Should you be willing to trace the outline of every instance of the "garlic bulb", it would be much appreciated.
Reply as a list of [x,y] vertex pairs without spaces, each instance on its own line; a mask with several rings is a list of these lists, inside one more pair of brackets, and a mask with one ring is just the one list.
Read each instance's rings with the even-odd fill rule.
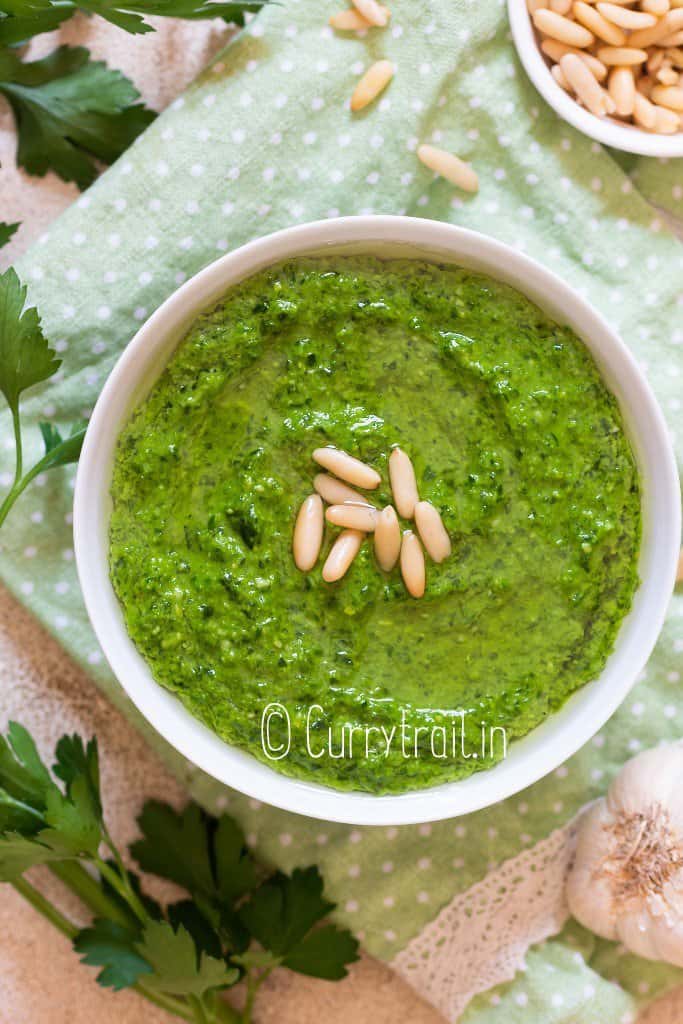
[[579,922],[599,936],[619,941],[630,951],[645,958],[664,961],[683,967],[683,741],[669,745],[663,745],[638,755],[625,765],[610,787],[606,797],[595,802],[585,813],[579,823],[575,857],[567,880],[567,897],[570,909]]

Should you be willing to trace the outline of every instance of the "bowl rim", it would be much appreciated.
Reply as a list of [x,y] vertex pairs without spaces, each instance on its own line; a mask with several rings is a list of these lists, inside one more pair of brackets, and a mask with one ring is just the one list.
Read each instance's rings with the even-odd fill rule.
[[[680,541],[680,493],[675,458],[663,415],[633,356],[599,313],[556,275],[518,251],[490,237],[446,223],[398,216],[358,216],[302,224],[256,239],[208,265],[169,296],[128,343],[109,376],[92,413],[77,472],[74,501],[74,545],[79,578],[88,615],[107,660],[130,699],[155,730],[191,764],[226,785],[281,809],[320,819],[359,825],[401,825],[440,820],[475,811],[513,795],[559,766],[594,735],[624,699],[648,659],[659,634],[674,584]],[[616,392],[623,413],[638,407],[627,428],[636,453],[642,485],[649,551],[648,562],[630,612],[622,624],[614,650],[601,674],[576,692],[560,709],[511,747],[507,760],[468,778],[406,793],[382,795],[340,790],[290,777],[223,741],[186,709],[179,699],[157,683],[127,633],[109,575],[108,536],[111,467],[117,438],[131,411],[147,393],[191,323],[239,281],[287,258],[323,251],[385,252],[386,247],[437,262],[444,261],[466,266],[509,283],[573,328],[591,351],[611,389]]]
[[542,96],[561,118],[583,133],[596,141],[620,150],[641,155],[668,158],[683,157],[683,130],[671,135],[665,135],[646,132],[634,126],[621,125],[612,120],[599,118],[583,108],[557,84],[553,77],[537,42],[529,11],[525,0],[507,0],[508,14],[514,43],[519,57],[530,79]]

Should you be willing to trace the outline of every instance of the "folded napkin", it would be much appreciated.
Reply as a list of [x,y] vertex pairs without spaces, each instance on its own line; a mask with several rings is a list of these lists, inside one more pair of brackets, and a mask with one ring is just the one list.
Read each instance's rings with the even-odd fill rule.
[[[48,416],[65,425],[88,413],[116,358],[141,322],[185,279],[224,252],[258,235],[301,221],[357,213],[399,213],[446,220],[493,235],[543,262],[587,296],[619,330],[649,375],[674,434],[679,456],[683,453],[679,376],[683,367],[681,319],[683,248],[650,201],[681,213],[680,162],[633,161],[632,169],[648,201],[611,155],[558,120],[529,84],[514,54],[503,3],[456,0],[395,0],[390,28],[361,36],[332,33],[325,22],[338,0],[315,4],[293,0],[268,6],[200,78],[39,241],[17,267],[65,364],[57,380],[31,392],[24,409],[33,422]],[[229,806],[263,856],[285,867],[318,861],[343,920],[361,934],[367,950],[398,963],[400,954],[448,902],[475,892],[472,914],[488,915],[494,927],[482,930],[486,969],[469,967],[465,977],[444,979],[442,966],[418,974],[414,982],[453,1018],[472,995],[510,976],[518,962],[506,953],[504,937],[517,920],[515,875],[505,875],[512,899],[501,921],[494,887],[485,885],[511,857],[533,875],[541,867],[544,838],[567,823],[583,803],[603,792],[611,776],[633,751],[682,733],[683,709],[677,699],[683,634],[683,596],[676,597],[655,655],[637,688],[600,734],[560,770],[517,797],[458,821],[395,829],[336,826],[277,811],[222,788],[181,760],[142,722],[105,665],[85,616],[72,559],[70,513],[73,471],[53,472],[26,492],[1,533],[1,577],[80,662],[87,664],[97,685],[141,727],[194,795],[215,811]],[[614,1021],[632,1012],[637,1000],[674,982],[679,974],[621,956],[571,925],[555,941],[533,948],[524,974],[470,1003],[467,1021]],[[427,139],[473,161],[482,183],[477,196],[462,196],[418,164],[414,148]],[[361,70],[383,56],[396,62],[396,77],[381,100],[357,116],[345,104]],[[528,934],[526,945],[562,928],[561,909],[551,923]],[[11,449],[0,451],[1,479],[11,472]]]

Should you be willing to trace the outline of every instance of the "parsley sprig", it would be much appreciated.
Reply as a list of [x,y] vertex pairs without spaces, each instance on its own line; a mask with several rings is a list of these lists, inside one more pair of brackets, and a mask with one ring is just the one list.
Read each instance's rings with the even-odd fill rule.
[[3,524],[12,506],[33,479],[46,470],[78,461],[85,432],[85,423],[75,423],[65,438],[53,424],[40,423],[40,430],[43,438],[44,454],[29,470],[24,469],[22,428],[20,410],[20,397],[25,390],[50,378],[58,369],[61,362],[43,334],[36,307],[25,308],[27,290],[11,266],[0,278],[0,391],[4,396],[11,412],[15,443],[15,470],[14,479],[9,491],[0,505],[0,526]]
[[[306,975],[332,980],[345,976],[347,965],[357,959],[358,943],[349,932],[332,924],[319,924],[335,906],[323,896],[323,881],[316,867],[271,873],[254,859],[236,822],[226,815],[215,819],[193,803],[180,812],[161,802],[148,802],[138,820],[141,837],[129,850],[140,869],[175,883],[188,895],[165,907],[146,894],[137,875],[128,869],[103,820],[97,741],[83,742],[79,736],[64,736],[57,744],[52,772],[45,766],[27,729],[12,722],[5,737],[0,737],[0,880],[9,883],[71,941],[84,963],[98,968],[97,983],[116,990],[130,988],[182,1019],[203,1024],[249,1024],[257,989],[278,965]],[[26,871],[39,864],[47,865],[80,899],[95,917],[90,925],[80,929],[25,878]],[[244,980],[247,997],[241,1014],[224,1001],[225,991]]]
[[73,0],[0,0],[0,93],[11,106],[18,134],[17,163],[31,174],[41,176],[50,170],[82,189],[90,185],[97,173],[97,162],[110,164],[122,153],[157,115],[141,103],[137,88],[124,75],[101,62],[91,60],[87,48],[62,46],[40,60],[26,62],[16,48],[34,36],[54,29],[78,10],[98,16],[134,35],[154,31],[146,16],[158,15],[189,19],[220,18],[242,26],[247,13],[259,11],[266,0]]

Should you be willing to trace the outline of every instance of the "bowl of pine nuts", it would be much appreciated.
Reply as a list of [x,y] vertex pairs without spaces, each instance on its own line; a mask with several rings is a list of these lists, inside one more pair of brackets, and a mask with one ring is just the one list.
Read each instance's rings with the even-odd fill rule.
[[596,141],[627,152],[667,158],[683,156],[683,0],[521,0],[508,0],[508,11],[514,42],[525,70],[539,92],[561,118]]

